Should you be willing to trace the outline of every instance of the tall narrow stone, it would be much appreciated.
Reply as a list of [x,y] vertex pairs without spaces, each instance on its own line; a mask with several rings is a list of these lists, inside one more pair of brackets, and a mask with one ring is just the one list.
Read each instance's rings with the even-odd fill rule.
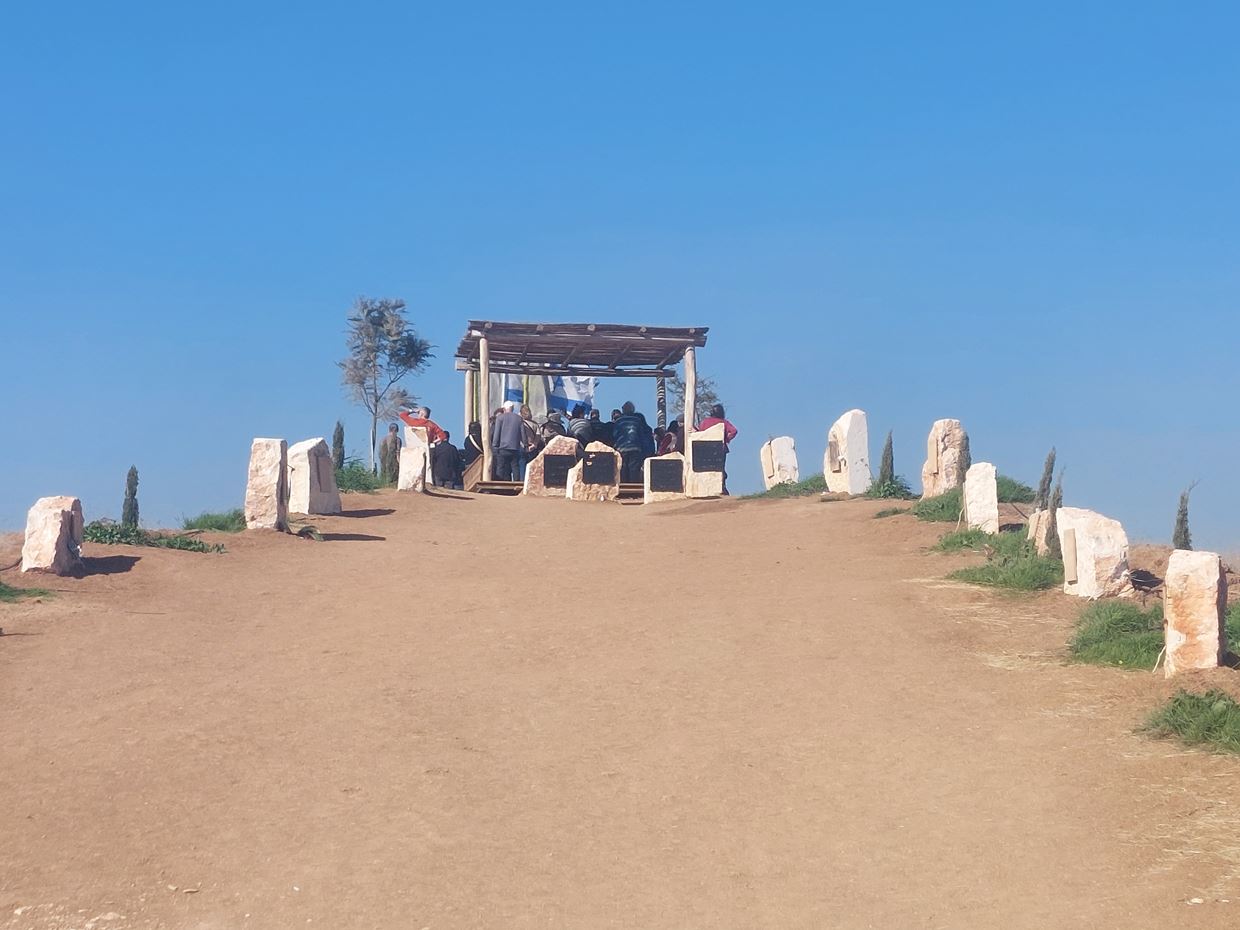
[[927,458],[922,470],[923,498],[935,497],[961,486],[970,463],[968,436],[958,419],[940,419],[934,423],[927,440]]
[[300,441],[288,449],[289,512],[300,514],[339,514],[342,509],[340,496],[336,481],[334,468],[329,447],[323,437]]
[[397,489],[403,491],[407,490],[422,493],[426,487],[426,478],[429,468],[429,444],[426,427],[413,427],[405,424],[405,443],[400,451],[398,460],[399,468],[398,472]]
[[39,499],[28,512],[22,555],[21,571],[67,575],[80,568],[84,523],[82,506],[79,498],[68,496],[52,496]]
[[285,531],[288,527],[287,444],[284,439],[256,438],[252,443],[245,500],[245,516],[247,529],[270,529]]
[[966,473],[963,496],[965,518],[969,529],[979,529],[986,533],[995,534],[999,533],[999,516],[997,494],[997,475],[995,466],[990,463],[981,462],[971,465]]
[[1210,552],[1175,550],[1170,557],[1164,580],[1164,594],[1165,676],[1169,678],[1181,671],[1216,667],[1223,663],[1227,645],[1225,619],[1227,600],[1227,580],[1220,556]]
[[1056,511],[1056,525],[1064,561],[1064,593],[1090,599],[1120,595],[1130,589],[1127,577],[1128,567],[1128,540],[1121,524],[1117,521],[1082,508],[1062,507]]
[[866,413],[858,408],[845,413],[833,424],[828,433],[828,445],[824,460],[824,473],[828,490],[835,493],[862,494],[868,489],[872,481],[868,456],[868,427]]
[[761,446],[760,455],[765,487],[768,491],[779,484],[794,483],[799,480],[799,470],[794,438],[785,436],[771,439]]

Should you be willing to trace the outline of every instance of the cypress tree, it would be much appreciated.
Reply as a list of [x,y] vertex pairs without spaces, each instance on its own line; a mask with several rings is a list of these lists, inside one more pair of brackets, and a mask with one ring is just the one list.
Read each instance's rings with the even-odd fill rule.
[[889,431],[883,448],[878,481],[880,487],[885,489],[893,486],[895,482],[893,451],[893,434]]
[[137,528],[139,521],[139,508],[137,499],[138,473],[136,466],[131,466],[127,474],[125,495],[123,505],[121,522],[122,526]]
[[332,445],[332,457],[334,468],[339,469],[343,468],[345,456],[344,439],[344,429],[341,422],[337,421],[333,432]]
[[1047,509],[1050,499],[1056,455],[1056,450],[1053,446],[1046,458],[1043,471],[1034,502],[1034,510]]
[[1048,555],[1053,558],[1062,560],[1062,550],[1057,531],[1057,511],[1062,505],[1063,499],[1062,478],[1061,474],[1048,503],[1049,516],[1046,525],[1046,544],[1048,548]]
[[965,475],[972,464],[970,441],[967,432],[965,432],[962,439],[959,460],[959,469],[962,482]]
[[1174,549],[1192,550],[1192,545],[1188,517],[1188,507],[1190,495],[1196,481],[1181,493],[1173,533],[1172,544]]

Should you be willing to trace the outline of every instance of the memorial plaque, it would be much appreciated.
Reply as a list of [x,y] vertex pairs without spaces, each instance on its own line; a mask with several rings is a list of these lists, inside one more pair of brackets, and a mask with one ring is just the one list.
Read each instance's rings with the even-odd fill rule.
[[726,452],[723,441],[693,441],[691,445],[692,455],[692,468],[694,472],[722,472],[724,469]]
[[650,488],[652,492],[679,493],[684,493],[684,481],[683,462],[679,460],[670,460],[654,459],[649,462],[650,474]]
[[616,481],[616,455],[612,452],[587,452],[584,457],[582,479],[586,484],[599,485],[613,485]]
[[576,456],[560,454],[549,454],[543,456],[544,482],[544,487],[565,489],[567,485],[568,473],[577,460]]

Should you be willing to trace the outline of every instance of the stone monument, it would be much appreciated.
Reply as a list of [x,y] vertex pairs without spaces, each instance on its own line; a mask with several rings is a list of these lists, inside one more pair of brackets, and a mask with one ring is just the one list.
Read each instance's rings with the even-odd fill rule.
[[828,490],[833,493],[862,494],[869,488],[872,481],[868,456],[868,428],[866,413],[858,408],[845,413],[833,424],[828,433],[827,449],[824,458],[824,474]]
[[721,496],[723,491],[726,450],[724,441],[725,429],[723,423],[718,423],[703,431],[686,432],[688,463],[684,473],[686,497],[695,498],[705,498]]
[[1165,676],[1169,678],[1184,670],[1214,668],[1223,663],[1227,647],[1225,618],[1227,603],[1227,580],[1220,556],[1210,552],[1175,550],[1170,557],[1164,580],[1164,594]]
[[760,454],[765,487],[768,491],[779,484],[796,483],[799,479],[799,470],[794,438],[785,436],[771,439],[761,446]]
[[287,444],[284,439],[256,438],[252,442],[244,509],[247,529],[270,529],[285,532],[288,528]]
[[298,442],[288,449],[288,459],[289,513],[316,515],[339,514],[342,510],[340,494],[338,489],[330,450],[324,438],[315,438]]
[[29,509],[22,550],[21,571],[67,575],[82,567],[81,555],[84,523],[82,506],[79,498],[68,496],[49,496],[40,499]]
[[583,457],[571,467],[567,476],[565,495],[568,500],[585,501],[616,501],[619,496],[621,465],[621,455],[603,442],[590,442],[586,448]]
[[934,423],[927,440],[927,458],[922,470],[923,498],[935,497],[961,486],[970,463],[969,438],[958,419],[940,419]]
[[997,475],[995,465],[982,462],[971,465],[966,474],[964,483],[963,500],[966,525],[971,529],[979,529],[986,533],[995,534],[999,533],[999,516],[997,494]]
[[674,452],[662,456],[647,458],[644,463],[643,476],[644,492],[643,503],[647,504],[666,501],[683,499],[685,495],[685,468],[684,456],[680,453]]
[[567,436],[553,436],[539,453],[527,464],[522,494],[534,496],[563,498],[567,496],[569,472],[582,456],[581,444],[574,438]]
[[1064,593],[1090,599],[1120,595],[1131,590],[1127,579],[1128,565],[1128,540],[1121,524],[1117,521],[1085,509],[1060,506],[1056,513],[1056,523],[1064,564]]
[[404,428],[406,442],[400,451],[398,462],[399,466],[397,485],[397,491],[412,491],[420,493],[425,492],[427,475],[429,470],[429,444],[426,427],[414,427],[406,424]]

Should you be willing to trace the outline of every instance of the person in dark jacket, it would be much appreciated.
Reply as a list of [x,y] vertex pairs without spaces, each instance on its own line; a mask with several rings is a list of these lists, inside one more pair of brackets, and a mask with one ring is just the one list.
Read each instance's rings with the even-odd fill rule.
[[494,481],[520,481],[519,472],[521,454],[523,449],[525,427],[513,401],[506,401],[501,411],[496,417],[493,425],[491,438],[494,457]]
[[482,433],[480,421],[474,421],[469,424],[467,437],[461,451],[462,468],[468,468],[483,452],[483,446]]
[[622,461],[621,483],[643,483],[643,461],[655,453],[653,433],[644,416],[636,411],[632,401],[626,401],[622,407],[620,417],[613,422],[614,448],[620,453]]
[[451,435],[445,430],[443,439],[433,447],[430,452],[432,481],[434,486],[463,490],[463,477],[460,452],[449,440]]
[[568,426],[568,433],[579,441],[584,449],[593,439],[593,427],[586,415],[585,406],[578,404],[573,407],[571,419]]

